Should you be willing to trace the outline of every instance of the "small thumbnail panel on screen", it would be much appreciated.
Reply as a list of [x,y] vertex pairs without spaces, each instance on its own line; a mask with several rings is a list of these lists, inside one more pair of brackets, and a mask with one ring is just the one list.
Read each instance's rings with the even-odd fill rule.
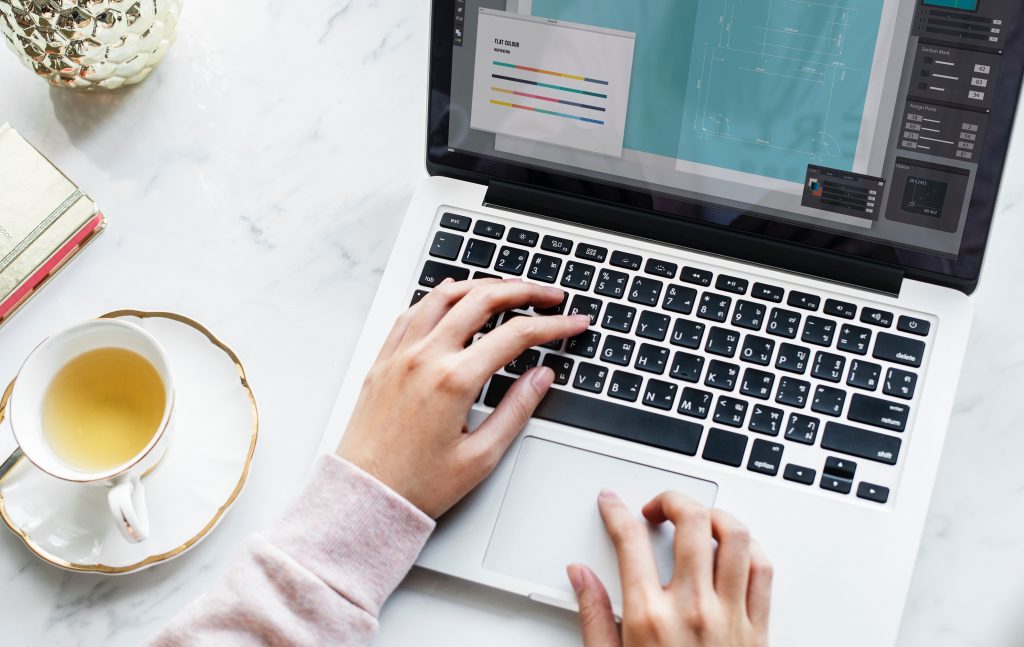
[[978,0],[923,0],[923,5],[972,11],[976,11],[978,7]]

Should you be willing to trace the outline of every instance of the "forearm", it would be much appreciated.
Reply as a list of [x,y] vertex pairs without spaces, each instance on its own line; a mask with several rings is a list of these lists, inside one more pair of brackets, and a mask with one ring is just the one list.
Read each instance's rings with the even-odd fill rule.
[[435,522],[376,480],[350,464],[332,456],[322,458],[309,485],[293,508],[271,532],[252,538],[222,582],[183,612],[154,641],[154,645],[185,645],[313,644],[366,645],[376,629],[379,609],[410,568],[434,526]]

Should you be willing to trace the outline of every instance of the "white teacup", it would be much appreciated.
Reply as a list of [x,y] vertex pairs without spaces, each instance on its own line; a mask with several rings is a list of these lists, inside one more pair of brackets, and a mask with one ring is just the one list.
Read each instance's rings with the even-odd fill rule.
[[[9,417],[15,439],[26,457],[41,470],[57,478],[85,485],[109,487],[108,502],[114,522],[128,542],[140,542],[149,535],[149,518],[141,477],[158,463],[166,450],[170,431],[174,392],[166,355],[154,337],[137,325],[117,320],[94,320],[77,325],[42,342],[25,361],[16,379],[9,405]],[[144,448],[133,457],[119,465],[101,472],[88,472],[67,464],[54,451],[44,433],[43,410],[44,400],[48,387],[63,367],[73,359],[87,352],[104,348],[117,348],[135,352],[147,361],[156,371],[163,385],[165,406],[159,425]]]

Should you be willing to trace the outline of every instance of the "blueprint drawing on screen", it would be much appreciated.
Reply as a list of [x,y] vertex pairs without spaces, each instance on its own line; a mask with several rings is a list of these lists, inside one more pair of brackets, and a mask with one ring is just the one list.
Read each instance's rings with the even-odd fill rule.
[[853,171],[884,0],[690,0],[626,2],[619,0],[533,0],[531,14],[636,32],[636,51],[624,143],[625,148],[677,158],[683,171],[688,161],[802,184],[808,163]]

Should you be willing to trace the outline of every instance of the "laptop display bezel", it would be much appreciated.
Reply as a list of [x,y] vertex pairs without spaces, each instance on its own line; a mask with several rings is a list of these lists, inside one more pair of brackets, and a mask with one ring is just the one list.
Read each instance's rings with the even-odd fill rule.
[[[809,227],[758,214],[755,207],[742,212],[719,205],[688,200],[666,193],[602,181],[528,164],[450,149],[449,123],[455,13],[456,0],[433,0],[430,43],[428,124],[426,161],[428,173],[486,184],[497,180],[620,205],[630,209],[642,209],[664,216],[665,227],[671,227],[672,218],[682,218],[724,231],[758,235],[799,247],[825,251],[836,256],[859,259],[902,270],[906,277],[972,292],[979,280],[1019,101],[1024,68],[1024,19],[1010,26],[999,85],[988,128],[959,255],[952,258]],[[723,217],[742,224],[722,225]],[[620,230],[629,234],[629,222],[624,222]]]

